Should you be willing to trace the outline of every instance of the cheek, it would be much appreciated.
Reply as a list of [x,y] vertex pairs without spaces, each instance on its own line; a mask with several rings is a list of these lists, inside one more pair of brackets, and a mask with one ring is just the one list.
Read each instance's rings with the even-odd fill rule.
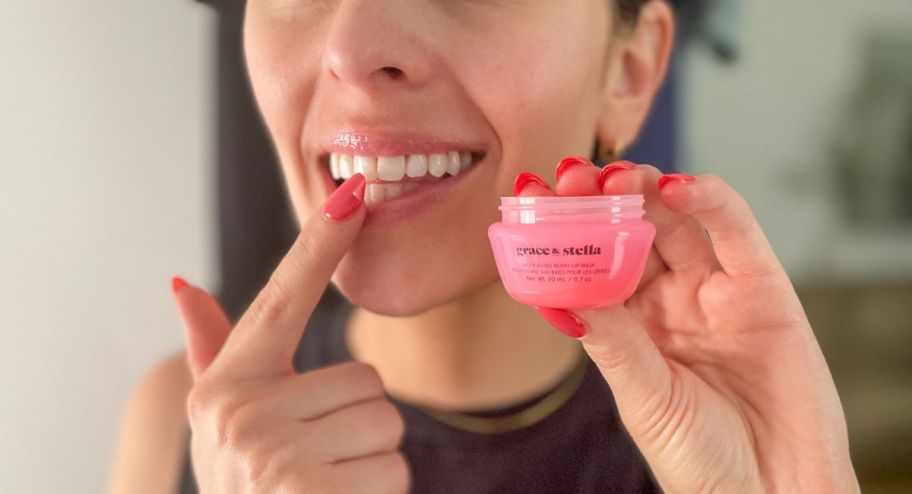
[[244,52],[251,86],[260,114],[269,133],[284,174],[289,194],[298,217],[303,218],[321,203],[325,195],[322,185],[305,176],[305,166],[301,152],[301,136],[316,79],[319,73],[320,57],[316,42],[319,36],[319,25],[308,36],[268,19],[262,19],[263,14],[249,10],[244,27]]
[[[307,52],[299,36],[292,36],[273,26],[252,19],[245,24],[244,43],[245,57],[252,89],[266,126],[274,137],[286,136],[296,127],[300,126],[303,110],[307,107],[308,82],[307,74],[314,61],[308,61]],[[281,142],[275,144],[282,146]]]
[[[487,45],[500,47],[495,53],[480,46],[473,47],[474,53],[487,53],[483,58],[474,57],[464,70],[474,70],[484,77],[473,78],[477,83],[469,87],[472,97],[493,127],[504,148],[497,180],[505,184],[500,190],[511,190],[512,180],[519,171],[531,170],[545,174],[550,173],[561,158],[573,154],[588,156],[593,142],[601,92],[599,72],[604,60],[608,33],[577,14],[562,17],[570,36],[558,36],[550,23],[534,29],[524,29],[521,39],[510,41],[513,33],[504,34],[504,39],[489,40]],[[605,32],[603,37],[578,34]]]

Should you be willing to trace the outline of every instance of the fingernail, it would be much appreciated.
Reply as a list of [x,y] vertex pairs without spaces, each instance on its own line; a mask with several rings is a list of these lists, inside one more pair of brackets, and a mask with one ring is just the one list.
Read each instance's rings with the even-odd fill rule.
[[550,190],[550,186],[541,178],[533,173],[529,172],[521,172],[516,178],[514,185],[514,193],[518,196],[525,187],[530,183],[535,183]]
[[182,277],[178,276],[173,276],[171,281],[172,281],[172,291],[175,295],[182,289],[189,285]]
[[603,167],[599,175],[598,182],[598,188],[601,190],[609,177],[610,176],[615,173],[622,170],[632,170],[635,168],[635,164],[629,161],[620,161],[609,164]]
[[534,307],[542,316],[542,317],[561,332],[573,338],[582,338],[586,333],[586,329],[584,324],[570,312],[566,310],[540,307]]
[[690,184],[694,182],[696,178],[690,175],[681,173],[665,174],[660,178],[658,182],[658,186],[660,190],[664,188],[667,184],[672,182],[676,182],[684,184]]
[[349,178],[332,193],[325,203],[323,210],[324,217],[336,221],[341,221],[346,219],[356,212],[363,203],[366,183],[364,176],[359,173]]
[[559,182],[561,177],[566,171],[575,166],[584,165],[593,166],[592,162],[585,158],[577,156],[573,156],[564,158],[560,161],[555,171],[556,177]]

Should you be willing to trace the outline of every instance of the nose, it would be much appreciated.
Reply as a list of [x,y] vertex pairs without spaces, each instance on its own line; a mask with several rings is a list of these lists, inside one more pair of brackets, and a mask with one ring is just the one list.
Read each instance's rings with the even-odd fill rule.
[[431,71],[427,47],[422,38],[420,14],[415,7],[417,3],[409,0],[340,0],[337,6],[327,35],[322,67],[335,78],[368,91],[391,85],[419,85],[426,81]]

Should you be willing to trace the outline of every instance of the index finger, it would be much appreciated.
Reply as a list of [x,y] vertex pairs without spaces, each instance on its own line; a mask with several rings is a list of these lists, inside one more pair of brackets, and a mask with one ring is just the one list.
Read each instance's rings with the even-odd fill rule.
[[286,254],[231,333],[223,349],[211,366],[212,370],[222,376],[239,379],[263,377],[292,371],[292,358],[307,322],[326,287],[337,265],[359,233],[365,216],[363,204],[365,180],[361,174],[356,174],[341,185],[330,195],[322,210],[311,216]]
[[706,230],[712,242],[713,249],[723,270],[730,276],[757,276],[781,272],[781,267],[772,248],[760,227],[747,202],[724,181],[715,175],[705,174],[697,177],[665,176],[669,184],[662,191],[663,202],[671,209],[681,214],[692,215]]

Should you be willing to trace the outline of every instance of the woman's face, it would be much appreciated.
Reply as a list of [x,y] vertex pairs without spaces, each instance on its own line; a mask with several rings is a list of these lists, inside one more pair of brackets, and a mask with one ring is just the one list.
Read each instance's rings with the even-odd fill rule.
[[[330,178],[330,153],[367,156],[365,163],[374,164],[372,158],[417,155],[414,161],[419,174],[421,158],[453,151],[472,154],[473,163],[454,176],[404,178],[398,182],[414,182],[398,197],[370,204],[364,229],[339,266],[332,280],[352,302],[374,312],[391,315],[414,315],[498,280],[486,232],[489,225],[499,220],[499,196],[511,195],[513,180],[520,171],[531,170],[548,177],[557,161],[567,155],[589,155],[600,115],[609,65],[609,46],[614,38],[611,8],[606,0],[248,0],[245,27],[245,52],[255,96],[277,150],[297,216],[304,219],[320,206],[338,183]],[[381,162],[381,175],[395,176],[403,160],[387,159]]]

